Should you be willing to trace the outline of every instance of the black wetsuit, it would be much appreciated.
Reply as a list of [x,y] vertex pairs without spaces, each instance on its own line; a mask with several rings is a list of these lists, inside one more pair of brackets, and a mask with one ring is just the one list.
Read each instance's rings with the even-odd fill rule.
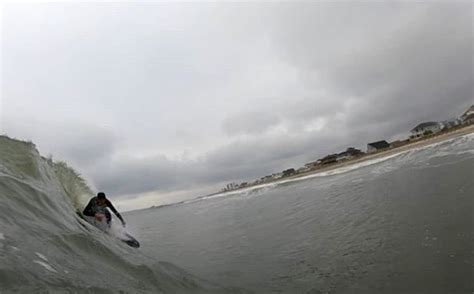
[[84,215],[94,217],[96,213],[104,213],[106,217],[107,221],[107,223],[110,223],[111,219],[111,215],[109,211],[106,209],[108,208],[113,211],[115,215],[124,223],[123,219],[120,214],[114,207],[111,202],[107,199],[106,199],[104,204],[100,206],[97,202],[97,197],[93,197],[89,202],[85,208],[83,212]]

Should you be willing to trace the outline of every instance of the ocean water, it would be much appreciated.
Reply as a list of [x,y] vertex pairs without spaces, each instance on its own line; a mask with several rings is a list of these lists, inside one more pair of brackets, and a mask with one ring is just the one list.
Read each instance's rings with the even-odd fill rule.
[[42,158],[31,144],[0,137],[0,293],[294,293],[472,293],[474,289],[474,138],[473,134],[370,162],[301,179],[271,184],[247,190],[201,198],[163,207],[130,212],[124,214],[130,229],[141,243],[140,249],[133,249],[87,224],[75,214],[76,209],[81,208],[92,194],[90,190],[77,174],[65,165]]
[[474,135],[466,136],[384,158],[298,180],[294,180],[239,192],[224,194],[159,208],[130,212],[126,217],[133,223],[142,243],[144,253],[175,264],[204,279],[230,287],[241,287],[257,293],[474,293]]

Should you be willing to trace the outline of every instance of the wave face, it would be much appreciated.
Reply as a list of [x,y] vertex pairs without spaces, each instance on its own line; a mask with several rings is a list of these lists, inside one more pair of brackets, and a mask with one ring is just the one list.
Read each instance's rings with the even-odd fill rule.
[[74,211],[81,209],[92,194],[91,190],[76,172],[63,163],[56,163],[49,159],[40,156],[34,144],[11,139],[0,135],[0,293],[21,292],[48,292],[115,293],[119,292],[134,293],[223,293],[241,292],[236,289],[224,289],[193,276],[170,263],[160,262],[144,255],[141,251],[129,247],[86,223]]

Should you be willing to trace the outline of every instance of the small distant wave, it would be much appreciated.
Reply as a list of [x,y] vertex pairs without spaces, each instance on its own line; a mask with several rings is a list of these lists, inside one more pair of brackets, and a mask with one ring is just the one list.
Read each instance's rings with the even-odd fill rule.
[[262,194],[264,193],[273,187],[277,186],[280,183],[273,182],[275,183],[270,183],[258,185],[250,187],[237,190],[219,193],[194,199],[184,201],[180,204],[189,204],[201,201],[205,201],[207,200],[238,195],[240,196],[252,193],[253,194],[258,193]]
[[234,196],[240,196],[259,191],[263,193],[271,189],[287,183],[293,183],[307,180],[317,178],[331,176],[349,172],[355,170],[368,166],[383,162],[391,159],[400,155],[402,153],[398,153],[383,157],[364,161],[326,171],[317,172],[304,176],[300,176],[292,178],[288,178],[275,181],[268,183],[264,183],[241,189],[230,191],[223,192],[211,195],[177,203],[178,204],[188,204],[211,199]]

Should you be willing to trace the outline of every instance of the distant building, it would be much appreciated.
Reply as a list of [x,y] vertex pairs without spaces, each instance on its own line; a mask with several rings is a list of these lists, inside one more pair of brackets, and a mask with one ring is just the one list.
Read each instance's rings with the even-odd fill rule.
[[240,184],[240,188],[243,188],[248,186],[248,182],[243,182]]
[[311,169],[316,167],[320,165],[321,165],[321,160],[318,160],[313,162],[307,163],[305,164],[305,168]]
[[428,133],[436,133],[442,130],[442,126],[440,123],[436,122],[423,122],[425,123],[421,123],[414,128],[410,131],[412,133],[412,137],[420,137]]
[[472,114],[468,115],[463,121],[463,124],[473,124],[474,122],[474,114]]
[[337,161],[348,160],[354,158],[354,157],[362,155],[363,153],[361,150],[351,147],[350,146],[347,150],[338,154],[336,159]]
[[471,105],[469,108],[461,117],[462,119],[465,115],[466,116],[473,114],[474,114],[474,105]]
[[302,173],[310,171],[311,169],[310,167],[304,166],[306,167],[302,167],[298,169],[297,168],[297,173]]
[[474,123],[474,105],[472,105],[462,116],[461,114],[461,119],[463,124],[470,124]]
[[230,183],[226,185],[225,190],[226,191],[230,191],[238,188],[239,186],[238,184],[234,183]]
[[274,173],[270,176],[274,179],[278,179],[282,177],[283,177],[283,173],[281,172],[279,173]]
[[294,168],[289,168],[291,169],[284,170],[283,173],[283,177],[287,177],[295,174],[296,172]]
[[451,119],[441,122],[443,130],[444,129],[449,129],[457,126],[461,124],[462,122],[463,121],[459,118],[451,118]]
[[379,150],[386,149],[390,147],[390,144],[388,143],[384,140],[380,141],[374,142],[367,144],[367,153],[371,153],[375,152]]
[[329,164],[337,162],[337,154],[330,154],[332,155],[328,155],[321,159],[320,160],[321,164],[326,165],[324,164]]

